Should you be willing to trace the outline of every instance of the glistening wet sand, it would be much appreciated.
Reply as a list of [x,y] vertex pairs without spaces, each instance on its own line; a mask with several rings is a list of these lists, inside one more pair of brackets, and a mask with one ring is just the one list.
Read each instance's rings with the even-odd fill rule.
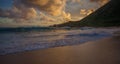
[[32,51],[21,53],[12,54],[0,56],[0,64],[120,64],[120,36],[115,36],[115,37],[103,39],[98,41],[93,42],[89,42],[78,45],[68,46],[52,48],[41,50]]

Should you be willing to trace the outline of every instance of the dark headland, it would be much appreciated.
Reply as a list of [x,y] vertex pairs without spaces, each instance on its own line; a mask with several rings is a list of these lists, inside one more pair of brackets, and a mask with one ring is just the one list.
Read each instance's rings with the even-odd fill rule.
[[62,24],[56,25],[53,26],[62,27],[66,26],[75,27],[87,26],[94,27],[107,27],[116,26],[120,26],[120,9],[119,11],[120,7],[120,0],[112,0],[105,5],[97,10],[93,13],[83,19],[79,21],[75,22],[70,21]]
[[[69,46],[59,47],[45,49],[41,50],[37,50],[24,52],[11,54],[5,55],[0,55],[0,64],[120,64],[120,33],[118,30],[118,34],[116,31],[116,36],[115,36],[92,42],[88,42],[78,45]],[[104,6],[99,9],[85,18],[80,21],[76,22],[69,22],[62,24],[58,25],[54,25],[60,27],[67,26],[74,27],[89,26],[100,27],[98,26],[102,27],[111,26],[120,26],[120,0],[112,0]],[[35,30],[47,29],[49,28],[42,28],[32,27],[32,28],[8,28],[0,29],[4,31],[10,30],[8,31],[26,31],[26,30],[27,29],[27,31]],[[59,36],[62,37],[66,37],[63,35]],[[24,36],[24,34],[20,35],[23,36]],[[9,40],[9,38],[5,39],[8,40]],[[6,35],[4,36],[8,36],[10,35]],[[10,45],[12,44],[8,44],[8,46]],[[30,49],[32,47],[31,45]],[[77,37],[79,38],[78,35]],[[14,37],[9,37],[12,38]],[[16,34],[18,34],[17,32]],[[25,34],[27,34],[26,32]],[[31,35],[33,35],[32,33]],[[37,35],[36,33],[35,35]],[[16,38],[15,36],[14,38]],[[19,41],[18,43],[20,43]],[[5,42],[4,44],[6,44]],[[16,43],[15,45],[17,45]],[[23,45],[22,43],[21,45]]]

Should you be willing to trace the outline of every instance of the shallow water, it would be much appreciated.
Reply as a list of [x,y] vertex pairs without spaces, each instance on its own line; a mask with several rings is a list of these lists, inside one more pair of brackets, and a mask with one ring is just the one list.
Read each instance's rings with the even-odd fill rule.
[[70,46],[58,47],[45,49],[43,50],[39,50],[26,52],[11,54],[5,55],[1,55],[0,58],[0,63],[3,64],[120,64],[120,36],[113,36],[115,37],[106,38],[92,42],[88,42],[83,44]]
[[95,28],[85,27],[81,27],[83,28],[71,29],[56,29],[45,31],[36,31],[20,32],[12,32],[0,33],[0,55],[2,55],[12,53],[25,51],[32,50],[47,48],[61,46],[71,45],[84,43],[90,41],[92,41],[108,37],[114,36],[116,32],[120,32],[120,28]]

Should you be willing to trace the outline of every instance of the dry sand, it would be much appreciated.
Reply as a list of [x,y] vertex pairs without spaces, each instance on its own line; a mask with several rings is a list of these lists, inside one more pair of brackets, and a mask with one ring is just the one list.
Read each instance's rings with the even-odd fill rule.
[[120,36],[115,36],[111,38],[107,38],[97,41],[84,43],[79,45],[68,46],[60,47],[50,48],[42,50],[30,51],[21,53],[11,54],[0,56],[0,64],[120,64]]

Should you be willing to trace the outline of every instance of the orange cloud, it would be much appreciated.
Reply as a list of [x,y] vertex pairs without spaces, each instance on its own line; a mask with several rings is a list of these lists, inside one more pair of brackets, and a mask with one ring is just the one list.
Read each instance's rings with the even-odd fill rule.
[[[100,5],[98,4],[99,2],[102,6],[102,4],[108,2],[108,0],[13,0],[14,2],[13,1],[13,6],[10,10],[6,10],[4,11],[0,9],[0,17],[5,17],[15,19],[15,21],[21,21],[21,22],[25,21],[27,22],[32,21],[37,22],[35,21],[40,22],[38,21],[42,22],[42,19],[44,22],[45,20],[44,25],[47,20],[49,25],[49,21],[51,25],[52,24],[54,24],[50,22],[58,23],[71,20],[71,16],[72,18],[76,16],[77,17],[82,17],[90,14],[94,11],[93,10],[89,10],[89,9],[93,9],[99,7],[95,5]],[[92,3],[89,2],[96,2],[91,4],[93,4],[94,5],[89,5]],[[80,15],[79,13],[80,11]]]
[[45,11],[50,14],[56,16],[61,14],[65,5],[66,1],[67,0],[21,0],[22,4],[23,3],[25,4],[23,5],[30,6],[37,8],[37,9]]
[[96,10],[92,9],[87,9],[89,10],[85,9],[81,9],[80,12],[81,15],[85,15],[86,16],[94,12]]
[[89,0],[92,2],[97,2],[102,5],[103,5],[110,1],[111,0]]
[[63,14],[64,8],[65,10],[66,0],[14,0],[13,7],[12,9],[8,11],[3,11],[5,12],[1,11],[4,12],[0,14],[0,16],[4,16],[14,18],[31,19],[34,18],[38,17],[37,16],[37,10],[41,12],[42,11],[43,11],[48,14],[54,16],[62,16]]

